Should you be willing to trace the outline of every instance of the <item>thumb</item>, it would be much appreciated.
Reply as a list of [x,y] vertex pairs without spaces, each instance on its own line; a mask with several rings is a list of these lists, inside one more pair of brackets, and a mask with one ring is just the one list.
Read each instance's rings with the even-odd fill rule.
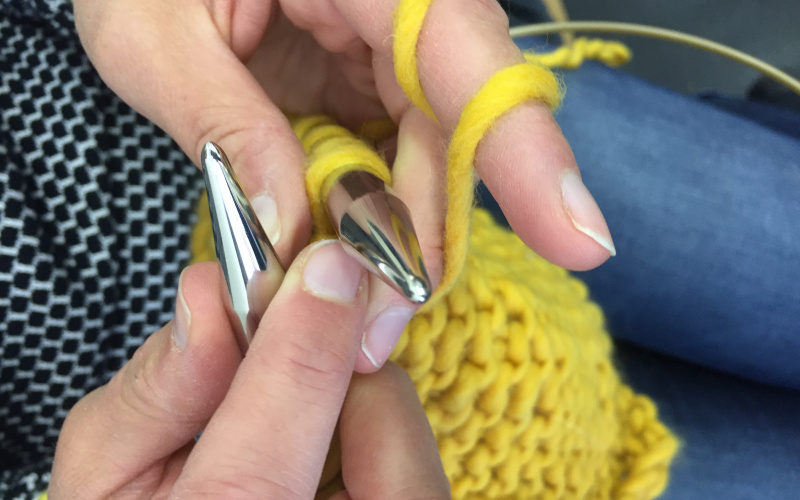
[[226,152],[273,245],[284,262],[289,262],[308,241],[310,222],[303,177],[304,153],[286,118],[270,99],[242,62],[253,53],[277,7],[277,3],[254,0],[227,1],[123,0],[111,2],[76,0],[75,5],[76,25],[87,53],[103,79],[123,100],[164,129],[197,165],[203,144],[214,141]]
[[241,355],[219,296],[224,287],[217,264],[205,263],[189,267],[182,273],[176,305],[176,319],[149,337],[132,358],[109,382],[80,400],[67,416],[57,444],[49,494],[49,498],[104,498],[124,487],[146,493],[155,489],[170,476],[169,457],[188,443],[201,431],[226,394],[241,359]]

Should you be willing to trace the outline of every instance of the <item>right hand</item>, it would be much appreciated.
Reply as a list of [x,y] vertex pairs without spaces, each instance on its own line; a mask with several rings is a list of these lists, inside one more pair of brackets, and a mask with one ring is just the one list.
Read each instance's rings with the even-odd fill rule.
[[[48,497],[52,500],[118,498],[237,498],[324,499],[377,498],[393,500],[449,498],[449,488],[430,426],[410,378],[397,365],[389,364],[373,375],[353,375],[367,299],[365,271],[345,253],[338,242],[314,246],[299,255],[265,315],[243,361],[221,299],[225,287],[216,264],[198,264],[182,273],[175,320],[151,336],[112,380],[81,399],[69,413],[58,441]],[[322,470],[337,424],[341,455],[334,449],[332,466]]]

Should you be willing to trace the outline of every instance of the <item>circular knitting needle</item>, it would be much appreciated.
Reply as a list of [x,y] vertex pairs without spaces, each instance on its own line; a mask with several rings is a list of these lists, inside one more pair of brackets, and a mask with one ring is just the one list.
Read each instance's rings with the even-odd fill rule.
[[207,191],[216,252],[228,290],[226,308],[242,352],[247,350],[262,316],[284,278],[285,272],[253,209],[243,192],[224,152],[216,144],[209,142],[202,148],[201,163]]

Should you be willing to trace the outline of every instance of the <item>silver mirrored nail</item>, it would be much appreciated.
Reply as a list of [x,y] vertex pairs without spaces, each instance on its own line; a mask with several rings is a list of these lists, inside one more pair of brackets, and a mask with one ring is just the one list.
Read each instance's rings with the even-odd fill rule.
[[424,303],[431,295],[431,285],[408,208],[398,197],[386,192],[384,183],[377,177],[367,172],[355,170],[346,173],[339,178],[328,194],[327,207],[336,231],[346,250],[360,261],[370,270],[413,303]]
[[216,144],[209,142],[202,148],[201,163],[207,191],[216,253],[228,290],[226,308],[240,347],[244,353],[252,340],[261,318],[284,278],[285,271],[243,191],[225,154]]

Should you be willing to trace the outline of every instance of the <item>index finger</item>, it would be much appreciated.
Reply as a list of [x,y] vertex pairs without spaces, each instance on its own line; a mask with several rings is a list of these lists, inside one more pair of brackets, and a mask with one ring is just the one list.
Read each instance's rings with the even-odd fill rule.
[[178,497],[212,496],[216,498],[313,498],[352,373],[363,327],[366,298],[366,278],[362,267],[347,255],[339,242],[320,242],[301,253],[288,271],[283,284],[267,310],[227,395],[196,445],[173,492]]
[[[450,132],[454,130],[466,105],[492,76],[501,70],[524,61],[523,56],[508,34],[508,18],[496,0],[404,0],[409,11],[417,14],[429,4],[416,45],[413,45],[414,30],[408,25],[393,26],[400,0],[331,0],[362,38],[372,47],[378,90],[390,113],[397,121],[409,106],[397,82],[416,77],[438,121]],[[533,101],[519,106],[500,118],[481,141],[474,162],[475,168],[500,205],[512,227],[522,240],[542,256],[561,266],[573,269],[587,269],[597,266],[615,252],[609,231],[599,208],[581,182],[576,163],[569,146],[547,107],[539,102]],[[410,38],[415,57],[408,59],[397,53],[399,40],[408,47],[405,38]]]

